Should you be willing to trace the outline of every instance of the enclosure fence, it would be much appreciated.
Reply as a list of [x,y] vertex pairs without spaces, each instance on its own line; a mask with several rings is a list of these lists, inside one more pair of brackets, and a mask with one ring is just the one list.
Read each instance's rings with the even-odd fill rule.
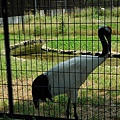
[[[0,0],[1,3],[0,8],[0,77],[0,117],[6,119],[14,118],[17,119],[44,119],[48,120],[57,119],[67,119],[98,120],[96,119],[105,120],[120,120],[120,45],[120,4],[120,0],[77,0],[25,0],[27,1],[19,0]],[[39,105],[37,104],[39,109],[36,109],[33,96],[39,96]],[[33,82],[37,80],[37,84]],[[35,102],[38,101],[36,97]],[[43,101],[45,97],[46,102]],[[106,40],[108,42],[102,42]],[[69,99],[71,103],[69,104]]]

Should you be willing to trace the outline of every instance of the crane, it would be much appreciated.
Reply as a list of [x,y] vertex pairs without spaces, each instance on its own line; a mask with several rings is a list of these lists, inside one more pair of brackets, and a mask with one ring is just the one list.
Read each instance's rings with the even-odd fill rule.
[[39,99],[40,99],[44,102],[46,102],[46,98],[47,98],[52,101],[52,97],[53,97],[60,94],[66,93],[68,97],[67,109],[66,110],[67,119],[69,119],[69,106],[71,101],[72,101],[74,109],[74,116],[76,120],[78,119],[78,117],[76,109],[76,103],[78,96],[78,91],[79,87],[83,84],[92,71],[100,65],[107,59],[109,52],[111,53],[111,37],[112,31],[111,27],[103,25],[104,26],[100,26],[98,30],[98,35],[101,42],[102,46],[103,49],[101,55],[100,53],[96,55],[82,55],[75,57],[72,58],[65,61],[61,62],[54,66],[46,72],[36,77],[32,84],[32,91],[33,101],[36,109],[39,109]]

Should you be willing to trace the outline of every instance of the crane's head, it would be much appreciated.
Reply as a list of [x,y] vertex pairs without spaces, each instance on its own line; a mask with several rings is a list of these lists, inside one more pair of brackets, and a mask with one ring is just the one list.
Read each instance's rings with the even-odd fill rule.
[[[99,27],[99,29],[98,29],[98,35],[102,43],[104,49],[103,52],[106,52],[107,53],[107,51],[109,51],[111,55],[111,34],[112,34],[112,30],[111,27],[107,26],[104,25]],[[106,44],[105,38],[107,39],[107,47],[108,47],[108,50],[107,50],[107,48],[105,48],[106,46],[105,45]],[[106,50],[106,51],[105,51]]]
[[44,102],[45,101],[46,103],[46,98],[47,98],[52,101],[51,89],[49,84],[47,76],[46,76],[42,74],[42,75],[39,76],[33,81],[32,86],[32,90],[33,102],[36,109],[39,109],[39,99],[40,99]]

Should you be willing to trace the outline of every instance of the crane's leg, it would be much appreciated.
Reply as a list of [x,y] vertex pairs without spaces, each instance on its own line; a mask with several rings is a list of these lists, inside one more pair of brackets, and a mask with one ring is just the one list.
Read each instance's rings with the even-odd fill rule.
[[68,98],[67,109],[66,111],[67,119],[69,119],[69,110],[70,102],[70,98]]
[[75,120],[78,120],[78,118],[76,110],[76,103],[73,103],[74,110],[74,114]]

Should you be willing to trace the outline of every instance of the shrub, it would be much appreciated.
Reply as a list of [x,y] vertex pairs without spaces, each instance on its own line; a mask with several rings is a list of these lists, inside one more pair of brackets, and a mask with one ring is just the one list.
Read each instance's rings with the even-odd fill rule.
[[116,8],[112,9],[112,16],[116,17],[120,17],[120,7],[114,7]]

